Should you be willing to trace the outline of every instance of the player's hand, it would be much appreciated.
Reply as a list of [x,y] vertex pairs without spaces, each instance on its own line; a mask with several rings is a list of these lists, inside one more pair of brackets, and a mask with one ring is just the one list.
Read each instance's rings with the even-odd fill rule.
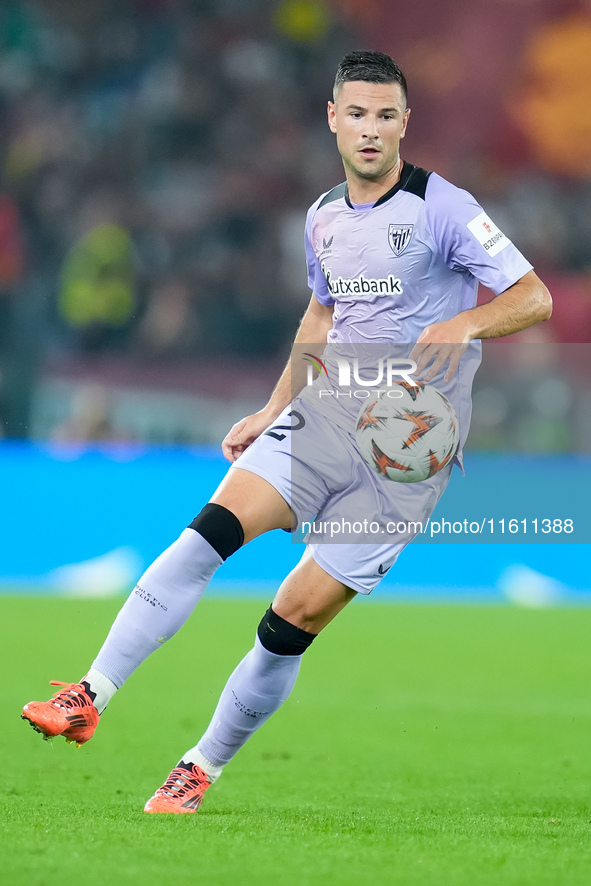
[[223,454],[228,461],[233,462],[248,448],[273,421],[275,418],[264,411],[260,411],[252,415],[247,416],[235,424],[230,430],[222,442],[222,450]]
[[410,355],[410,359],[417,360],[417,368],[416,375],[420,377],[424,370],[429,366],[423,380],[429,382],[448,364],[444,379],[446,383],[451,381],[457,370],[462,356],[465,352],[472,338],[468,330],[466,321],[460,315],[450,320],[432,324],[424,329],[419,337]]

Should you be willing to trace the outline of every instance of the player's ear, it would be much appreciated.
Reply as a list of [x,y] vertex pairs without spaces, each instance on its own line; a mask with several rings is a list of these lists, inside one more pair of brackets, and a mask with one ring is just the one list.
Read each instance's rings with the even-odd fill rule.
[[405,137],[406,131],[407,126],[411,111],[411,109],[407,108],[404,113],[403,123],[400,137],[403,138]]
[[334,133],[336,133],[336,110],[335,105],[333,101],[329,101],[327,109],[328,119],[328,123],[330,130]]

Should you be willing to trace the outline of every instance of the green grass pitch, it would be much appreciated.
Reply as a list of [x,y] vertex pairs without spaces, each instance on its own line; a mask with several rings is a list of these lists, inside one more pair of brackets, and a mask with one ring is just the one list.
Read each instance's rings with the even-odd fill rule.
[[315,643],[304,659],[300,679],[289,701],[229,765],[195,816],[147,816],[142,805],[205,728],[227,674],[248,649],[265,603],[249,600],[205,599],[181,633],[152,657],[132,678],[107,711],[94,739],[78,751],[61,739],[45,743],[19,716],[23,702],[49,696],[48,679],[79,679],[101,642],[121,601],[2,598],[2,715],[0,801],[0,881],[7,886],[202,884],[215,886],[399,884],[403,886],[580,886],[591,884],[591,665],[590,660],[591,610],[527,611],[501,607],[417,606],[355,601]]

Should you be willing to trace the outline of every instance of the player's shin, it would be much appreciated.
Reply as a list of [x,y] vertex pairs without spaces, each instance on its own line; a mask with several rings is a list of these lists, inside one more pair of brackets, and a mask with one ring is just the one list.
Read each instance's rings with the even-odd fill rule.
[[303,653],[316,636],[292,625],[280,617],[270,607],[260,623],[253,648],[240,663],[230,677],[223,691],[209,726],[199,743],[183,755],[182,762],[194,763],[207,773],[211,783],[218,777],[223,767],[284,702],[295,685]]
[[[191,614],[216,570],[227,557],[241,546],[244,537],[240,523],[230,511],[218,505],[207,504],[200,514],[172,545],[146,570],[118,615],[105,642],[93,664],[88,676],[91,682],[94,673],[101,674],[112,682],[115,691],[147,657],[175,634]],[[103,695],[104,705],[109,699]]]

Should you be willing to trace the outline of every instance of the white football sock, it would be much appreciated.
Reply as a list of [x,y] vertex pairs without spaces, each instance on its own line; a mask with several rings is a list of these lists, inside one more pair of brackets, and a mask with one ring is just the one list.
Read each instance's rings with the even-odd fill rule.
[[213,784],[221,774],[224,766],[213,764],[200,753],[196,746],[189,751],[184,754],[180,762],[195,764],[207,774],[210,784]]
[[148,567],[118,615],[103,646],[91,667],[107,678],[118,688],[145,659],[178,631],[193,611],[215,571],[223,561],[215,549],[195,530],[189,528],[184,530],[179,538]]
[[102,713],[117,690],[117,686],[107,677],[94,668],[91,668],[87,674],[80,681],[80,683],[86,683],[93,697],[93,703],[100,715]]
[[230,677],[223,691],[209,726],[204,735],[195,747],[183,754],[183,760],[197,763],[209,776],[212,768],[214,776],[218,777],[222,768],[246,742],[249,738],[286,700],[296,682],[302,655],[278,655],[267,650],[256,636],[254,647],[239,664]]

